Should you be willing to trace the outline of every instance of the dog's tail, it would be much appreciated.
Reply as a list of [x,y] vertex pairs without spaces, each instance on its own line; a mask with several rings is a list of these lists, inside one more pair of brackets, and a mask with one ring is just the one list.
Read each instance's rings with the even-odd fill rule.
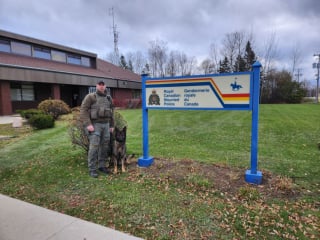
[[127,164],[130,164],[130,160],[136,157],[134,156],[137,154],[134,153],[126,156],[126,160]]

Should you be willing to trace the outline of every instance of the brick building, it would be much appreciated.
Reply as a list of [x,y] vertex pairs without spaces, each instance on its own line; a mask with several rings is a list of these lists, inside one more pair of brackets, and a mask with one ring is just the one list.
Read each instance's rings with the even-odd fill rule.
[[87,93],[95,90],[95,85],[98,80],[104,80],[112,97],[116,105],[122,106],[130,102],[139,102],[141,95],[141,77],[133,72],[123,69],[103,60],[98,58],[96,54],[21,35],[1,30],[0,31],[0,115],[9,115],[20,109],[25,109],[36,108],[40,102],[46,99],[61,99],[71,107],[79,106]]

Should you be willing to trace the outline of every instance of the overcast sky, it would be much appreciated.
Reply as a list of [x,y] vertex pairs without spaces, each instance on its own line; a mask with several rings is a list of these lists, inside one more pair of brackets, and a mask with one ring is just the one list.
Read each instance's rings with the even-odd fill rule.
[[210,44],[214,43],[219,47],[227,34],[236,31],[254,35],[253,49],[258,56],[262,57],[266,44],[272,35],[276,37],[277,49],[277,68],[291,70],[293,50],[298,49],[301,54],[299,66],[303,74],[301,78],[315,83],[315,71],[312,67],[314,53],[320,53],[320,0],[0,0],[0,29],[27,36],[60,44],[87,51],[97,53],[99,57],[104,59],[113,49],[112,20],[109,9],[114,8],[115,21],[119,35],[118,45],[120,53],[140,51],[147,53],[149,42],[157,39],[167,42],[169,50],[178,50],[184,52],[189,56],[194,56],[199,62],[208,56]]

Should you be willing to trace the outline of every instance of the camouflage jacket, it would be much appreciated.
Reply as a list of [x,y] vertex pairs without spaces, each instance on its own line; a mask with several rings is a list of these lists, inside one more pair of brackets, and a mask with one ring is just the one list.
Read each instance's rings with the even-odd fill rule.
[[80,109],[80,121],[82,121],[85,127],[91,124],[96,123],[109,123],[111,128],[112,127],[114,126],[114,110],[111,96],[106,94],[102,94],[98,92],[94,92],[96,93],[90,93],[86,96],[82,102]]

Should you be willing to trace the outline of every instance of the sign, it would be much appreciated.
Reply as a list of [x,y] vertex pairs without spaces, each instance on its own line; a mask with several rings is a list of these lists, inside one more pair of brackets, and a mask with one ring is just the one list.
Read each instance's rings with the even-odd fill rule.
[[143,155],[138,160],[138,166],[143,167],[149,167],[153,162],[154,158],[149,155],[148,130],[148,109],[175,109],[214,110],[248,110],[252,111],[251,143],[251,168],[245,172],[245,180],[250,183],[261,184],[262,180],[262,173],[257,170],[258,156],[258,120],[260,87],[260,70],[261,64],[257,62],[253,64],[253,71],[248,73],[223,74],[215,75],[194,76],[170,78],[147,78],[147,75],[142,76],[142,106],[143,128]]
[[217,109],[224,110],[238,109],[247,110],[251,108],[250,94],[251,90],[251,73],[244,73],[240,74],[218,75],[194,76],[175,78],[150,79],[146,79],[145,86],[147,99],[146,104],[146,108],[171,109],[184,109],[207,110],[213,110]]

